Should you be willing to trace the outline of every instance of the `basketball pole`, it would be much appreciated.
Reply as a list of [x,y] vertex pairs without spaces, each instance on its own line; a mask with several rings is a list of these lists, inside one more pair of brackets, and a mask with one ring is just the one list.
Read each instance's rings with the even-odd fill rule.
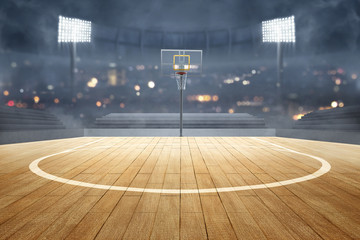
[[182,132],[183,128],[183,75],[180,75],[180,137],[182,137],[183,136]]

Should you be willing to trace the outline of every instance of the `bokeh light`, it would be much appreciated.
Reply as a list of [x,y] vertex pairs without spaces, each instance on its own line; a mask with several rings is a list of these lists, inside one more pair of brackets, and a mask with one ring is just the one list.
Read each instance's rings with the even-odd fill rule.
[[155,86],[155,85],[154,81],[149,81],[148,84],[149,89],[150,88],[154,88]]
[[13,100],[9,100],[7,104],[9,107],[13,107],[15,104]]
[[40,99],[40,97],[39,96],[35,96],[33,99],[33,100],[35,103],[39,103]]
[[332,101],[331,103],[331,107],[334,108],[336,108],[338,106],[338,102],[336,101]]
[[98,83],[98,79],[94,77],[92,78],[91,79],[91,80],[87,82],[87,86],[91,88],[95,88]]

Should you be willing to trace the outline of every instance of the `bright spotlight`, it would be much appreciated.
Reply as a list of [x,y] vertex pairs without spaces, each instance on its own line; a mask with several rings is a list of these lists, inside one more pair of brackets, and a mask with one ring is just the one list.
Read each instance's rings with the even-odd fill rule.
[[295,35],[295,17],[293,16],[289,16],[291,17],[281,18],[275,19],[262,22],[262,32],[263,42],[296,42]]
[[58,34],[58,43],[69,42],[91,42],[91,23],[92,22],[79,19],[60,16],[59,15]]
[[150,88],[154,88],[155,87],[155,83],[153,81],[149,81],[148,84],[149,89]]
[[336,101],[332,101],[331,103],[331,107],[334,108],[338,107],[338,102]]

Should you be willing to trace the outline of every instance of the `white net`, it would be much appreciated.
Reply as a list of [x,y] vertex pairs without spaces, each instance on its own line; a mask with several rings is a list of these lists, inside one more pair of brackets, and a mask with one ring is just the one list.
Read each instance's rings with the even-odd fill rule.
[[178,90],[185,90],[186,88],[186,86],[187,74],[183,72],[179,73],[176,73],[175,75],[177,83]]

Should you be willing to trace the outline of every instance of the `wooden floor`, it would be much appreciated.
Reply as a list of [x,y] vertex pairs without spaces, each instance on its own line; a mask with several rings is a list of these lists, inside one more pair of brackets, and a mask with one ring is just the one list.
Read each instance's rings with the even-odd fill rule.
[[[0,146],[0,239],[208,239],[360,239],[360,145],[354,145],[273,137],[269,138],[202,137],[166,138],[151,137],[141,138],[124,137],[103,139],[87,137],[5,145]],[[323,158],[331,164],[331,171],[315,179],[280,187],[240,191],[181,194],[120,191],[75,186],[42,178],[29,170],[29,164],[39,158],[79,146],[76,150],[52,156],[40,162],[39,166],[44,172],[64,178],[88,183],[151,189],[202,189],[243,186],[281,181],[301,177],[317,171],[321,167],[321,163],[312,158],[287,151],[270,143]],[[83,146],[96,140],[101,141]]]

